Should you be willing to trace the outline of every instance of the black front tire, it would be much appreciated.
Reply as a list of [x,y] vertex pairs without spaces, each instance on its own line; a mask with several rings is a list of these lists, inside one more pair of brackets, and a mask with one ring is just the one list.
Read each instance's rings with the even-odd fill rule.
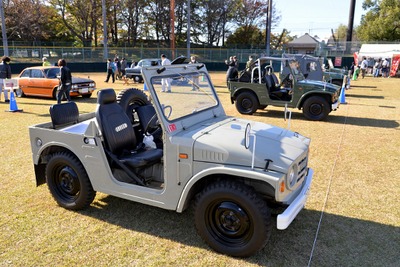
[[258,100],[257,98],[253,93],[249,92],[242,92],[241,94],[240,92],[236,99],[236,107],[239,113],[247,115],[252,115],[257,110],[260,105]]
[[303,107],[303,113],[306,118],[313,121],[317,121],[326,119],[331,110],[328,101],[324,98],[320,96],[312,96],[305,100]]
[[81,162],[75,156],[68,152],[57,152],[50,156],[50,158],[46,166],[46,180],[49,190],[53,197],[60,206],[72,210],[80,210],[89,206],[95,198],[96,193],[93,189],[88,176]]
[[195,205],[195,222],[198,233],[209,246],[216,251],[225,254],[236,257],[247,257],[254,254],[265,246],[271,234],[272,228],[271,213],[265,201],[257,194],[253,188],[239,182],[222,180],[211,184],[206,187],[196,196]]

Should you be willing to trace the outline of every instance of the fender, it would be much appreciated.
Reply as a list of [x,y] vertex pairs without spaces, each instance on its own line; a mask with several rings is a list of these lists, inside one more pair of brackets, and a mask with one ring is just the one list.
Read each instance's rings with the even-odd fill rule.
[[301,109],[305,100],[309,97],[315,94],[316,95],[325,97],[327,95],[329,99],[328,103],[331,104],[332,100],[331,102],[332,97],[332,93],[328,92],[320,91],[310,91],[306,93],[305,93],[302,95],[297,103],[297,104],[296,108]]
[[280,180],[284,178],[284,174],[278,172],[272,171],[265,172],[261,170],[260,171],[256,170],[257,169],[252,170],[248,168],[244,168],[229,166],[217,166],[202,171],[193,176],[186,184],[182,191],[177,207],[176,211],[181,212],[184,210],[186,202],[191,190],[195,184],[206,177],[216,174],[219,175],[224,174],[243,178],[248,179],[259,180],[269,184],[274,188],[277,188]]

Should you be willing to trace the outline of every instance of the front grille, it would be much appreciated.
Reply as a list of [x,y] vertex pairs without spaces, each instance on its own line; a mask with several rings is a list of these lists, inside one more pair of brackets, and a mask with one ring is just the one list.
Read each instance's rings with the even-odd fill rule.
[[297,182],[299,182],[306,177],[307,173],[307,168],[308,156],[307,158],[308,153],[302,158],[301,158],[297,164],[298,176]]

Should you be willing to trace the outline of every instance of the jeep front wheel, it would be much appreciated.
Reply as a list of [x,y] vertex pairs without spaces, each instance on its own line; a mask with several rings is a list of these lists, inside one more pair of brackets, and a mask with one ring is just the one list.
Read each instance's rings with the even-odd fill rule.
[[49,190],[53,197],[60,206],[72,210],[79,210],[88,207],[95,197],[96,193],[93,189],[87,174],[81,162],[73,155],[67,152],[59,152],[51,155],[46,167],[46,180]]
[[264,247],[270,237],[272,226],[270,211],[265,202],[260,196],[258,196],[254,189],[244,184],[233,181],[220,181],[206,186],[196,197],[195,204],[195,222],[198,233],[207,244],[213,249],[221,253],[236,257],[246,257],[252,255]]
[[311,96],[304,102],[303,109],[303,113],[306,118],[314,121],[323,120],[327,117],[330,112],[330,107],[328,102],[325,98],[318,96]]
[[257,110],[260,105],[257,98],[253,93],[249,92],[242,92],[241,94],[240,92],[236,99],[236,107],[239,113],[247,115],[251,115]]

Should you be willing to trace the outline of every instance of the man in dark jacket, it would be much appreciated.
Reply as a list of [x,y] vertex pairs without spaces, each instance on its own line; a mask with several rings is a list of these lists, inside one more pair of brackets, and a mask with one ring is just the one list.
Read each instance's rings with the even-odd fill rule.
[[67,66],[66,62],[63,58],[58,61],[58,65],[60,68],[60,85],[58,89],[57,96],[57,103],[60,104],[64,94],[66,98],[69,103],[71,100],[70,93],[72,81],[72,76],[71,72]]
[[8,90],[5,90],[4,87],[4,79],[10,79],[11,77],[11,68],[9,64],[11,60],[8,56],[4,56],[1,58],[0,69],[0,101],[1,99],[1,93],[4,92],[4,94],[5,102],[9,102],[8,95]]

